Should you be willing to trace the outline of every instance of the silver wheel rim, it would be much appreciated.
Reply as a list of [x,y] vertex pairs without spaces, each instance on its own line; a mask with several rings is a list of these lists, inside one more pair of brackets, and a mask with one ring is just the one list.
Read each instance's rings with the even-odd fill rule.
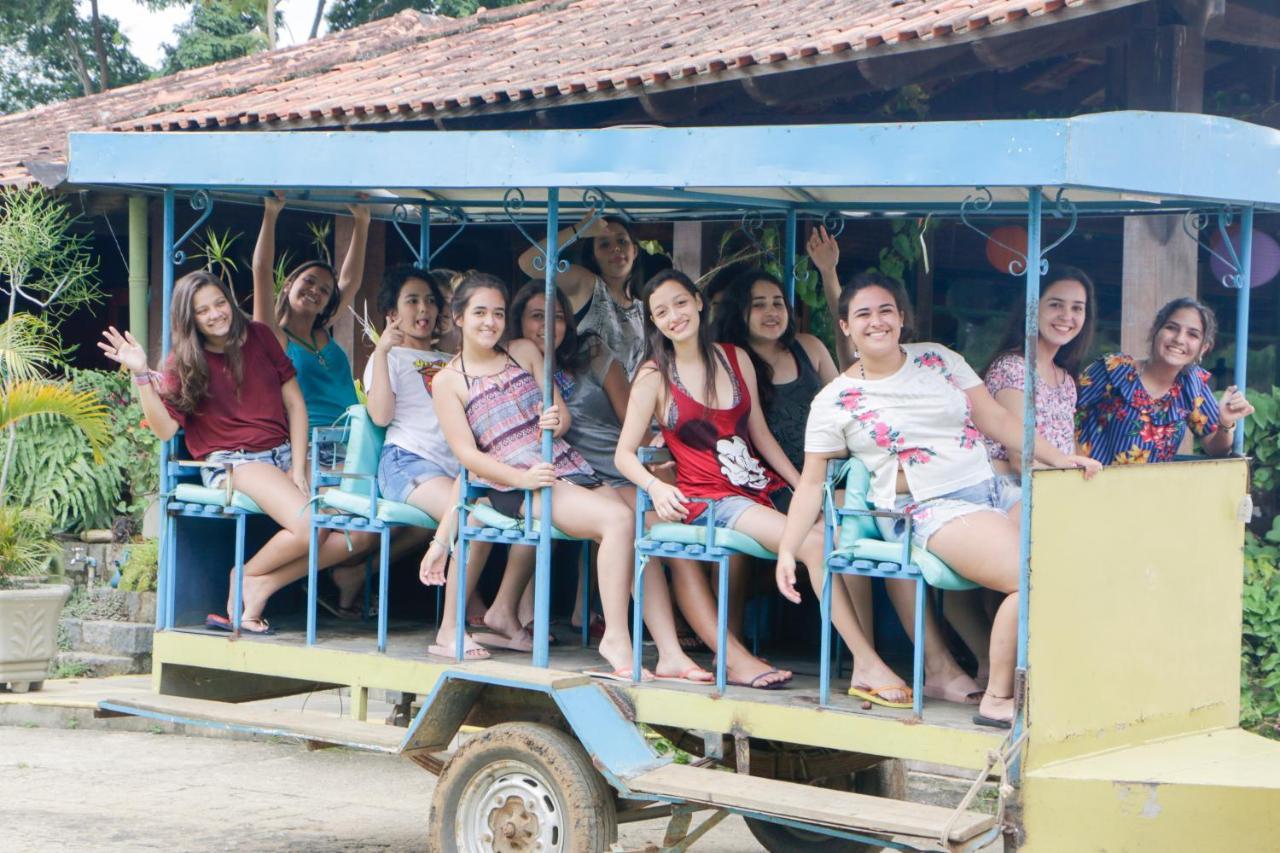
[[503,760],[489,764],[469,780],[460,796],[457,824],[463,849],[500,853],[557,853],[562,850],[564,839],[564,809],[546,779],[526,763],[514,760]]

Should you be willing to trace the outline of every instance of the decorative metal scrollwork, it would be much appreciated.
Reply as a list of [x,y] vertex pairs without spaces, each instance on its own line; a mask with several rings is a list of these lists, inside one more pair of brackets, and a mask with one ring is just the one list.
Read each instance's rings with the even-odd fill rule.
[[831,238],[838,238],[842,233],[845,227],[847,220],[845,216],[836,210],[829,210],[822,217],[821,224]]
[[1061,236],[1047,247],[1043,247],[1040,254],[1040,270],[1041,276],[1047,274],[1049,267],[1048,254],[1062,244],[1076,231],[1078,222],[1078,210],[1075,204],[1066,196],[1063,188],[1059,188],[1055,194],[1051,214],[1057,219],[1068,218],[1069,222],[1067,227]]
[[[524,208],[526,201],[523,191],[516,186],[507,190],[503,197],[503,210],[507,217],[526,240],[536,250],[531,264],[537,272],[546,272],[548,255],[544,245],[532,237],[519,221],[518,215]],[[561,274],[569,269],[569,263],[567,259],[559,258],[556,264],[556,271]]]
[[[563,244],[558,247],[558,252],[562,252],[580,239],[580,235],[588,230],[605,215],[608,198],[604,192],[597,188],[589,188],[583,192],[582,201],[590,209],[590,215],[580,227],[575,227],[575,234]],[[560,271],[567,269],[567,264]]]
[[201,213],[196,222],[173,244],[172,255],[172,261],[175,266],[181,266],[185,264],[189,257],[181,248],[187,241],[209,218],[213,211],[213,201],[207,190],[201,189],[192,194],[188,202],[192,209]]
[[[410,217],[408,206],[403,203],[397,203],[392,209],[392,225],[410,252],[415,261],[415,265],[421,266],[423,262],[417,243],[409,238],[402,226],[409,221]],[[420,215],[420,227],[428,227],[426,218]]]
[[[1215,216],[1212,211],[1202,210],[1192,210],[1187,212],[1183,219],[1183,231],[1211,255],[1223,263],[1228,270],[1221,278],[1222,283],[1226,288],[1237,289],[1243,287],[1244,279],[1242,272],[1243,266],[1228,230],[1235,218],[1235,210],[1228,205],[1219,210]],[[1222,239],[1222,246],[1229,257],[1225,256],[1201,239],[1200,234],[1209,227],[1212,218],[1217,219],[1217,226]]]
[[765,228],[765,222],[763,214],[756,210],[749,210],[743,215],[739,229],[766,264],[776,260],[776,253],[767,248],[763,240]]
[[994,201],[992,193],[987,187],[977,187],[974,192],[965,196],[961,203],[960,216],[962,224],[986,239],[1006,250],[1012,257],[1008,265],[1010,275],[1021,276],[1027,271],[1027,257],[1025,251],[1008,245],[985,231],[970,221],[970,216],[985,214],[990,211]]

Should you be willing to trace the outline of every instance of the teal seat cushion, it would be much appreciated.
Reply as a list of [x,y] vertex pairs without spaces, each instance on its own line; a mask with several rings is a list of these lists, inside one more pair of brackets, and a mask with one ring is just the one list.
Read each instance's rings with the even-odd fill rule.
[[[925,549],[913,546],[911,553],[913,563],[918,567],[925,580],[929,585],[939,589],[955,591],[978,588],[978,585],[960,576],[940,559]],[[857,539],[851,546],[838,549],[834,554],[853,560],[900,563],[902,554],[902,544],[889,542],[878,539]]]
[[[650,526],[645,538],[660,542],[706,545],[707,529],[705,525],[663,522]],[[768,560],[776,560],[777,556],[751,537],[735,530],[724,528],[716,528],[714,542],[716,546]]]
[[[422,510],[409,504],[380,499],[377,503],[377,518],[384,523],[419,527],[429,529],[437,529],[438,523]],[[320,502],[322,507],[335,510],[348,515],[369,517],[370,500],[368,496],[336,489],[332,489],[321,495]]]
[[[376,425],[372,420],[364,406],[356,405],[347,409],[347,429],[346,454],[343,466],[344,473],[376,476],[385,437],[385,429]],[[339,487],[341,491],[357,495],[367,490],[367,485],[356,479],[343,479]]]
[[[183,483],[176,486],[173,496],[176,501],[212,506],[219,506],[224,507],[228,505],[226,488],[222,487],[208,487],[194,483]],[[262,514],[260,507],[250,498],[246,495],[237,491],[232,491],[231,507],[252,513]]]
[[[469,521],[474,526],[495,528],[505,530],[519,529],[523,527],[523,520],[504,515],[489,505],[485,504],[468,505]],[[561,531],[553,526],[552,531],[552,539],[568,541],[583,541]],[[534,519],[532,523],[532,530],[536,533],[540,532],[540,523],[538,519]]]

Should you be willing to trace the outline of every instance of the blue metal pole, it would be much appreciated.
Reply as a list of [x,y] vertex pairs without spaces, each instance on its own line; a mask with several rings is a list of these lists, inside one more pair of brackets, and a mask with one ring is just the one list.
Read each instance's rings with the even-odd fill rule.
[[[1248,326],[1250,309],[1252,237],[1254,214],[1254,208],[1250,206],[1244,209],[1241,222],[1241,239],[1239,257],[1241,268],[1238,274],[1239,291],[1237,296],[1236,345],[1234,369],[1234,383],[1241,393],[1245,392],[1247,385]],[[1242,455],[1245,435],[1245,424],[1243,420],[1237,425],[1233,439],[1233,453]]]
[[[171,341],[170,314],[174,275],[173,257],[175,194],[170,188],[163,194],[162,257],[161,268],[162,278],[161,357],[159,366],[162,370],[170,348]],[[174,621],[173,609],[176,598],[176,540],[177,520],[168,513],[169,497],[163,496],[161,509],[167,522],[163,527],[165,540],[160,551],[166,558],[158,573],[158,587],[162,587],[163,594],[158,593],[157,600],[160,611],[157,622],[167,629],[172,629]],[[159,462],[162,479],[168,468],[170,442],[163,440],[160,444]]]
[[[1043,194],[1038,186],[1028,189],[1028,235],[1026,261],[1026,308],[1024,330],[1024,392],[1021,464],[1021,515],[1020,519],[1018,637],[1015,682],[1015,697],[1018,684],[1026,684],[1026,672],[1028,664],[1028,646],[1031,530],[1033,498],[1032,474],[1036,433],[1036,393],[1038,334],[1038,314],[1041,276],[1042,212]],[[1018,737],[1025,728],[1026,700],[1024,696],[1021,706],[1015,708],[1014,737]],[[1010,769],[1015,784],[1020,776],[1020,765],[1016,764]]]
[[787,211],[784,238],[783,277],[785,285],[788,305],[794,307],[796,255],[797,227],[797,212],[793,209]]
[[[549,660],[550,581],[552,541],[552,488],[543,488],[540,495],[542,524],[540,528],[536,554],[534,608],[533,666],[548,667]],[[544,363],[543,402],[544,410],[554,403],[554,321],[556,301],[556,277],[559,258],[558,236],[559,190],[553,187],[547,190],[547,232],[545,265],[545,309],[552,322],[545,323],[544,340]],[[549,429],[542,432],[542,455],[545,462],[553,462],[553,434]],[[590,617],[583,613],[584,621]]]
[[[420,221],[419,236],[419,267],[430,268],[431,247],[430,230],[430,206],[424,204],[419,206]],[[439,307],[443,309],[444,305]]]

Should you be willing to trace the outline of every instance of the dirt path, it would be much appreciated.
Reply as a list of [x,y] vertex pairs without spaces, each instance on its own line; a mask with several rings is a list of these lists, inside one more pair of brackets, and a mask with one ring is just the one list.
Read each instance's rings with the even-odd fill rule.
[[[425,827],[435,778],[402,759],[335,749],[310,752],[298,745],[121,732],[0,727],[0,851],[244,850],[249,851],[424,851]],[[739,817],[731,817],[692,848],[697,853],[744,853],[761,850]],[[623,826],[620,841],[631,850],[661,839],[661,821]]]

